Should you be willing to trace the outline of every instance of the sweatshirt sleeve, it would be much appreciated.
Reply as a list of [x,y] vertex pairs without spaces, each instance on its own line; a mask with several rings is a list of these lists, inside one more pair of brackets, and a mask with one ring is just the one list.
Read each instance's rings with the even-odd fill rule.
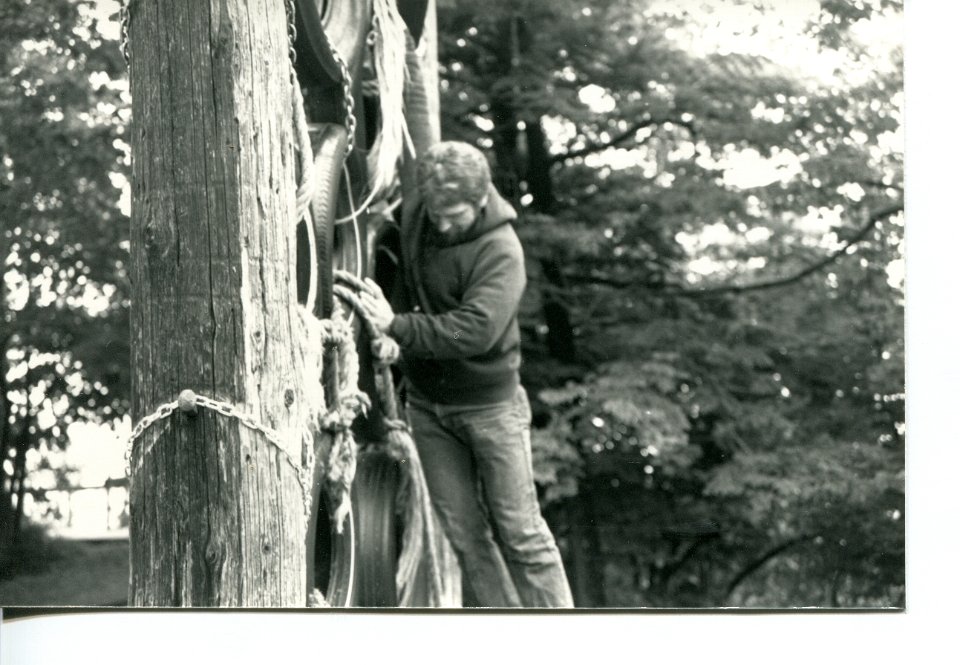
[[526,281],[522,247],[516,235],[512,233],[487,243],[481,248],[469,277],[469,282],[459,307],[441,314],[408,313],[396,314],[389,331],[407,354],[441,360],[473,357],[485,353],[500,339],[517,312]]

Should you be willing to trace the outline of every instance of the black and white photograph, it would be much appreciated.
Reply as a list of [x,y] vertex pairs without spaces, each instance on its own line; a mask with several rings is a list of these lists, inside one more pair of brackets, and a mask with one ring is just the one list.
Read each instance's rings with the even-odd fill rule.
[[304,612],[575,613],[607,610],[903,612],[906,607],[904,2],[893,0],[0,0],[0,605],[8,615],[52,608],[295,608]]

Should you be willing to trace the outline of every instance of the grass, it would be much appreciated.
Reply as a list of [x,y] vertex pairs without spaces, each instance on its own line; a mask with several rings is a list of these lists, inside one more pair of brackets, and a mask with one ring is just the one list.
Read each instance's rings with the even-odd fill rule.
[[17,566],[19,574],[12,576],[6,573],[0,581],[0,606],[101,606],[126,604],[129,565],[128,558],[129,547],[127,541],[68,541],[48,540],[35,563],[23,562]]

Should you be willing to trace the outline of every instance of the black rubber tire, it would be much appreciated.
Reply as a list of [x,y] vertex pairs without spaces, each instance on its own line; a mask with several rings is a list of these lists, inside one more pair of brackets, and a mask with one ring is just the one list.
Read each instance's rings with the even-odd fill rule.
[[415,44],[418,43],[423,33],[427,9],[429,4],[429,0],[398,0],[398,10],[413,38]]
[[352,495],[356,530],[356,551],[354,607],[396,607],[398,603],[396,577],[400,538],[400,526],[397,517],[396,495],[400,477],[399,465],[384,452],[375,450],[360,454]]
[[[339,83],[341,79],[340,70],[333,57],[331,45],[344,57],[352,72],[361,59],[366,38],[367,30],[358,30],[356,26],[369,26],[372,19],[372,3],[368,0],[296,0],[296,15],[297,39],[295,44],[298,65],[320,83]],[[419,42],[424,26],[428,0],[398,0],[398,10],[415,42]]]
[[345,60],[354,79],[362,62],[367,33],[366,29],[359,30],[357,26],[369,26],[372,18],[372,3],[368,0],[296,0],[296,16],[297,38],[295,45],[298,67],[321,84],[340,83],[341,72],[333,56],[331,45]]
[[342,532],[338,533],[332,521],[334,508],[331,497],[323,488],[322,465],[316,464],[314,471],[311,496],[311,514],[308,522],[306,538],[307,584],[306,592],[308,596],[315,588],[319,588],[330,605],[336,607],[350,607],[353,603],[353,574],[356,563],[351,561],[356,552],[354,537],[356,530],[352,516],[345,521]]

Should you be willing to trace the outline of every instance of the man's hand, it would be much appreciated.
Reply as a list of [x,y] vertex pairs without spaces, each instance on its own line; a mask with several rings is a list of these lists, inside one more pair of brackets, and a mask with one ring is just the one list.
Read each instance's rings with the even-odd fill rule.
[[395,316],[391,306],[378,285],[371,278],[365,278],[363,284],[364,288],[359,291],[359,297],[362,305],[366,311],[373,326],[382,333],[386,334]]

